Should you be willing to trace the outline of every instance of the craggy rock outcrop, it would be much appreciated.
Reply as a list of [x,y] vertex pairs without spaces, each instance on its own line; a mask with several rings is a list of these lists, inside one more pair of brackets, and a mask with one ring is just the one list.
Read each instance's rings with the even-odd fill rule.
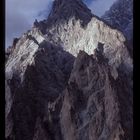
[[105,20],[110,24],[123,32],[126,36],[128,40],[132,38],[133,36],[133,0],[117,0],[111,7],[111,8],[101,17]]
[[98,55],[90,56],[84,52],[80,52],[78,56],[75,61],[73,70],[67,86],[65,90],[64,100],[61,112],[61,126],[63,135],[65,140],[121,140],[132,139],[132,95],[129,95],[126,88],[122,83],[126,81],[119,76],[116,80],[111,75],[110,71],[110,67],[108,64],[108,60],[102,56]]
[[[35,126],[46,116],[49,121],[48,111],[49,112],[48,104],[56,100],[62,93],[65,88],[67,82],[71,71],[74,59],[72,55],[67,52],[63,51],[60,46],[55,46],[44,40],[38,45],[32,40],[25,39],[22,43],[22,47],[24,46],[27,52],[23,51],[23,52],[17,47],[14,51],[9,60],[7,63],[6,84],[6,137],[13,139],[14,135],[18,140],[22,138],[24,140],[29,140],[33,139],[33,135],[36,138],[39,132],[34,133]],[[55,133],[51,130],[46,129],[51,129],[50,127],[41,131],[51,131],[51,133]],[[29,43],[29,46],[24,45],[24,43]],[[32,47],[34,49],[29,51]],[[16,58],[13,56],[17,54]],[[43,120],[43,125],[45,125],[45,123]],[[39,139],[43,139],[40,136]],[[19,55],[19,53],[22,54],[23,55]],[[35,50],[35,46],[37,50]],[[49,124],[52,125],[54,124]],[[52,134],[47,134],[50,135]],[[47,136],[50,137],[52,136]]]
[[5,55],[6,62],[7,61],[10,55],[10,53],[11,55],[14,50],[17,42],[18,42],[19,38],[14,38],[12,46],[8,46],[10,47],[6,48]]
[[92,16],[91,12],[82,1],[83,0],[70,0],[64,1],[66,0],[55,0],[51,11],[47,21],[48,26],[61,24],[67,21],[69,21],[70,18],[75,17],[76,19],[80,19],[82,26],[85,26],[91,19],[93,15]]
[[5,136],[5,140],[104,140],[132,140],[132,122],[132,98],[133,94],[132,89],[133,85],[132,78],[132,73],[133,69],[132,60],[127,49],[126,43],[128,43],[122,33],[116,29],[113,29],[91,13],[81,0],[55,0],[52,10],[47,20],[39,21],[41,22],[35,21],[32,29],[23,34],[19,39],[14,41],[13,46],[8,57],[7,57],[5,74],[6,72],[5,86],[6,91],[5,98],[6,103],[5,116],[5,127],[6,131]]
[[123,33],[126,37],[129,42],[128,48],[132,56],[133,54],[133,0],[117,0],[111,7],[108,11],[107,10],[103,16],[102,15],[102,19],[103,19],[109,24],[123,32]]

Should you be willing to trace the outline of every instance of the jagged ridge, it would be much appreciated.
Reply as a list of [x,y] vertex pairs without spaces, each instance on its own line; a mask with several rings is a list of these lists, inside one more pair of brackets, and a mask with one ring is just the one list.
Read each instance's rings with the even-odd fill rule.
[[[6,63],[6,135],[6,139],[15,140],[64,140],[92,140],[94,139],[99,140],[103,139],[108,140],[123,140],[127,139],[132,140],[132,66],[132,60],[125,45],[125,38],[122,33],[115,29],[113,29],[102,21],[93,16],[80,0],[72,1],[56,0],[54,3],[53,9],[47,21],[37,22],[31,30],[21,36],[16,43]],[[81,26],[81,21],[87,19],[87,17],[83,16],[83,12],[88,15],[91,19],[87,22],[85,27]],[[64,18],[61,10],[65,9],[67,7],[66,11],[67,19]],[[84,9],[81,11],[76,11],[80,8]],[[74,8],[70,6],[74,4]],[[82,53],[80,50],[86,51]]]

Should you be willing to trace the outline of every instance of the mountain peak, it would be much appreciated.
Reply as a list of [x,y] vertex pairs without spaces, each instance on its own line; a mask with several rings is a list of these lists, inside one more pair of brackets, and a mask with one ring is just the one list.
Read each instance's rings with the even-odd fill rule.
[[66,0],[68,1],[62,0],[55,0],[53,4],[52,9],[48,17],[48,23],[50,20],[51,24],[51,25],[57,23],[58,25],[58,22],[64,22],[69,20],[69,19],[74,17],[75,18],[81,20],[82,24],[83,25],[84,25],[90,21],[93,15],[92,14],[90,9],[88,9],[88,7],[84,4],[82,0]]
[[[5,69],[5,121],[6,119],[5,126],[6,130],[5,137],[6,140],[127,140],[133,140],[133,61],[129,54],[127,47],[126,40],[122,33],[116,29],[112,28],[101,20],[91,14],[90,10],[85,6],[82,0],[55,0],[53,4],[52,10],[47,20],[39,21],[35,20],[33,28],[20,37],[15,39],[7,55]],[[86,25],[85,29],[80,25]]]

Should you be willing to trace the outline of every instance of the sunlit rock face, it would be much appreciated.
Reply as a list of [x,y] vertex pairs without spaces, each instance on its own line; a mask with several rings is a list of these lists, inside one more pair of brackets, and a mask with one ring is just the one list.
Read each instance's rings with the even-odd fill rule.
[[15,41],[9,51],[6,62],[6,92],[5,96],[6,104],[6,137],[5,135],[6,140],[89,140],[132,140],[132,73],[133,69],[132,60],[127,49],[127,41],[122,33],[106,24],[100,19],[91,13],[81,0],[55,0],[50,14],[47,20],[39,21],[41,22],[35,21],[31,30],[28,31]]

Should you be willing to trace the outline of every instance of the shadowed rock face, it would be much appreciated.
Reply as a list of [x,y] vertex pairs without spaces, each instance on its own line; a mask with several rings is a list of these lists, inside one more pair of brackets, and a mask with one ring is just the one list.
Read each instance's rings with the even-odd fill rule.
[[121,30],[126,37],[129,42],[128,48],[132,56],[133,52],[133,0],[117,0],[111,7],[102,17],[107,23],[120,30]]
[[[6,92],[5,96],[6,104],[6,112],[5,116],[6,122],[5,127],[6,131],[5,140],[127,140],[132,140],[132,103],[133,105],[132,98],[133,94],[132,89],[132,71],[133,69],[132,60],[127,50],[125,38],[122,33],[117,30],[112,28],[99,19],[92,15],[88,9],[81,0],[68,0],[67,2],[63,0],[55,0],[54,3],[53,8],[47,21],[35,22],[34,26],[31,30],[24,34],[16,41],[14,41],[12,49],[8,55],[6,63],[6,73],[5,86]],[[84,26],[80,23],[83,23],[87,26]]]
[[116,1],[111,7],[110,10],[105,13],[102,18],[106,20],[107,22],[113,26],[117,27],[119,29],[126,35],[128,39],[132,39],[131,38],[133,35],[133,0],[120,0]]
[[75,17],[75,18],[80,20],[82,26],[86,26],[91,19],[93,15],[92,16],[91,12],[82,1],[83,0],[66,0],[68,1],[62,0],[55,0],[50,14],[49,14],[47,22],[47,26],[53,26],[51,25],[61,24],[69,21],[70,18]]
[[[63,51],[61,47],[53,45],[47,42],[43,41],[43,42],[39,44],[39,48],[37,52],[33,55],[34,61],[32,64],[27,66],[25,71],[23,69],[26,60],[29,59],[29,56],[24,57],[24,59],[20,59],[20,68],[15,68],[16,70],[12,72],[11,80],[7,73],[8,84],[6,87],[6,89],[10,88],[6,96],[7,103],[9,103],[12,99],[12,104],[7,104],[7,108],[11,108],[8,112],[13,115],[6,114],[8,118],[9,116],[11,120],[7,120],[6,129],[7,135],[10,134],[10,138],[13,134],[17,140],[22,138],[24,140],[30,140],[37,137],[41,139],[38,133],[50,133],[48,134],[43,134],[49,137],[57,137],[62,138],[54,135],[60,135],[59,128],[58,124],[54,124],[58,122],[58,114],[53,112],[53,115],[50,114],[52,113],[48,107],[54,101],[58,100],[58,97],[62,95],[63,90],[64,90],[68,80],[72,67],[74,59],[72,55],[67,52]],[[37,129],[35,134],[34,130],[36,125],[37,128],[39,122],[43,122],[41,123],[40,130]],[[10,131],[8,128],[11,126],[11,122],[13,125]],[[12,96],[9,100],[8,95],[9,93]],[[50,116],[53,122],[49,121]],[[59,106],[57,112],[59,112],[60,108]],[[18,67],[17,63],[14,67]],[[60,104],[59,101],[57,104]],[[44,132],[37,132],[42,131]]]
[[102,57],[102,63],[100,63],[100,57],[96,55],[90,56],[84,52],[80,52],[74,63],[74,67],[71,74],[68,84],[65,91],[64,100],[61,112],[61,126],[64,137],[65,140],[106,140],[119,140],[132,139],[132,105],[131,107],[128,105],[132,104],[132,94],[128,94],[127,87],[121,83],[125,82],[125,80],[120,74],[117,80],[112,77],[110,71],[110,67],[108,64],[106,59]]

